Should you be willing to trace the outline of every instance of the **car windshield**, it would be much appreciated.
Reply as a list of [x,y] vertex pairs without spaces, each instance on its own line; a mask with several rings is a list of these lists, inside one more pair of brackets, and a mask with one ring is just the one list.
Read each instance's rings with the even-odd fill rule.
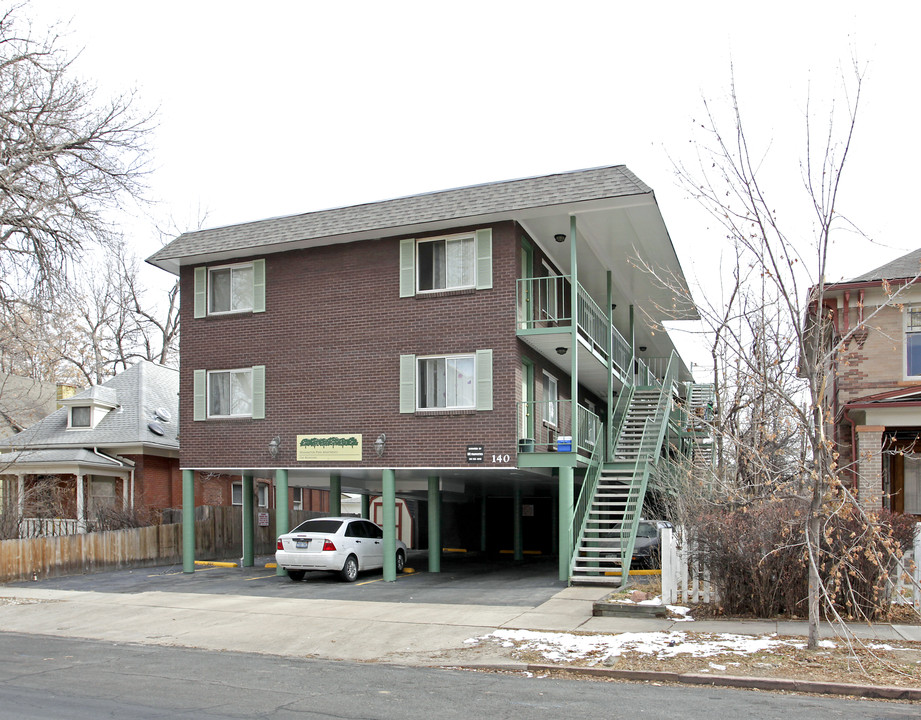
[[301,532],[321,533],[332,534],[336,533],[343,523],[339,520],[307,520],[290,532],[294,533]]
[[640,522],[638,528],[637,537],[649,538],[653,538],[657,537],[657,528],[653,523],[645,522]]

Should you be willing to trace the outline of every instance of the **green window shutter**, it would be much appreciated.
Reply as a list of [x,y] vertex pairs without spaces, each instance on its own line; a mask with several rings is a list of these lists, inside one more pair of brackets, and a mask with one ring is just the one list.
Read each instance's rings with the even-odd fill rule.
[[202,421],[206,419],[206,385],[207,379],[206,374],[206,370],[195,370],[193,374],[193,421]]
[[415,293],[415,239],[404,239],[400,241],[400,273],[399,277],[400,285],[400,297],[412,297]]
[[253,261],[253,313],[265,312],[265,298],[266,284],[265,263],[265,259],[261,259]]
[[476,409],[487,411],[493,409],[493,403],[492,399],[493,391],[493,350],[476,350]]
[[252,390],[253,394],[252,403],[252,419],[265,419],[265,365],[252,366]]
[[197,267],[194,271],[194,318],[200,318],[205,317],[207,313],[207,267]]
[[476,230],[476,289],[488,289],[492,288],[492,232],[490,228]]
[[414,413],[416,408],[415,385],[415,372],[416,360],[415,355],[400,355],[400,413]]

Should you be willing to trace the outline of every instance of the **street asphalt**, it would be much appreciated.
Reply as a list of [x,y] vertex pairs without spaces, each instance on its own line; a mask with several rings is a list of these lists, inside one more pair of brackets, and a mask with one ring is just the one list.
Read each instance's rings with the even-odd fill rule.
[[[467,643],[501,628],[606,634],[611,633],[679,630],[716,633],[806,635],[805,622],[709,620],[686,623],[663,619],[593,617],[593,604],[611,592],[612,587],[568,586],[556,579],[556,564],[550,559],[532,559],[523,563],[482,561],[476,558],[444,558],[441,574],[425,573],[422,556],[411,556],[408,566],[417,571],[400,575],[395,583],[384,583],[379,573],[365,573],[352,585],[325,574],[309,574],[304,581],[294,582],[264,567],[272,558],[258,558],[254,568],[198,567],[192,575],[181,572],[181,567],[143,568],[0,585],[0,631],[133,643],[420,666],[482,666],[526,669],[526,665],[515,660],[496,643]],[[921,626],[851,625],[854,634],[887,642],[921,641]],[[835,637],[835,628],[823,624],[822,636]]]

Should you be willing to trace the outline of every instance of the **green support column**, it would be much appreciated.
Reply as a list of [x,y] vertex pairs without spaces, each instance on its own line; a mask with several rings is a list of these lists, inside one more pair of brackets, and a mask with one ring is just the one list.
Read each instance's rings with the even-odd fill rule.
[[513,556],[515,561],[523,561],[522,513],[522,493],[521,486],[516,483],[513,490]]
[[364,519],[370,519],[370,496],[364,493],[361,497],[361,517]]
[[428,481],[428,546],[429,550],[428,567],[430,573],[439,573],[442,548],[441,533],[441,505],[440,484],[438,476],[429,476]]
[[391,582],[396,580],[395,554],[396,550],[395,483],[395,470],[383,470],[382,481],[382,512],[383,542],[383,581]]
[[332,474],[330,477],[329,504],[329,512],[331,516],[341,516],[341,476],[338,474]]
[[243,567],[252,567],[254,564],[254,481],[252,475],[243,475],[242,487],[243,503],[242,507],[243,519]]
[[485,553],[487,549],[487,497],[485,494],[481,496],[480,529],[480,552]]
[[572,318],[571,325],[571,348],[570,352],[571,362],[571,418],[572,452],[578,452],[579,443],[578,430],[578,389],[579,385],[578,370],[578,354],[579,350],[578,331],[579,316],[578,311],[578,292],[579,288],[577,266],[577,224],[575,215],[570,215],[570,260],[572,281],[571,286],[571,314]]
[[572,556],[571,535],[571,527],[573,519],[573,467],[561,467],[559,479],[559,571],[559,580],[568,581]]
[[607,379],[607,411],[601,419],[605,424],[605,456],[608,461],[613,461],[613,419],[614,403],[613,374],[614,370],[613,345],[613,288],[612,273],[609,269],[606,274],[607,280],[607,320],[608,324],[607,333],[612,345],[608,356]]
[[194,494],[194,470],[182,470],[182,537],[183,573],[194,573],[195,539],[195,517]]
[[[276,516],[275,521],[275,525],[276,537],[288,532],[290,528],[289,507],[288,471],[285,469],[276,470],[275,485]],[[282,576],[286,575],[286,571],[280,567],[276,567],[276,576]]]

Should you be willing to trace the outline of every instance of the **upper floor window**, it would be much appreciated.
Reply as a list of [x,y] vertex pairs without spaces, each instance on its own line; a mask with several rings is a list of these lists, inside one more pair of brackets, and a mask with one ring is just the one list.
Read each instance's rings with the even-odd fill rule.
[[404,239],[399,242],[400,264],[399,287],[401,297],[411,297],[417,294],[462,289],[475,289],[479,290],[492,288],[492,228],[485,228],[469,233],[419,239]]
[[193,370],[193,420],[198,421],[214,418],[227,418],[250,417],[254,419],[265,419],[265,365],[229,370]]
[[194,269],[194,317],[201,318],[207,315],[216,315],[249,312],[257,313],[265,311],[265,260],[259,259],[250,262],[212,267],[199,267]]
[[229,371],[212,371],[208,373],[208,417],[227,417],[252,416],[252,404],[253,390],[251,369],[241,369]]
[[921,307],[916,307],[907,309],[906,318],[905,342],[906,352],[906,376],[909,377],[921,376]]
[[91,427],[92,415],[92,408],[89,406],[73,406],[71,409],[71,420],[70,427],[75,428],[87,428]]
[[471,409],[475,407],[475,355],[470,355],[418,358],[418,409]]
[[558,422],[558,382],[556,378],[548,373],[544,372],[543,379],[543,403],[542,420],[549,425],[556,426]]
[[208,282],[209,313],[213,314],[218,313],[252,311],[253,307],[253,265],[249,264],[209,269]]
[[427,240],[419,240],[418,245],[418,288],[419,292],[439,290],[471,288],[475,286],[475,258],[474,235]]

